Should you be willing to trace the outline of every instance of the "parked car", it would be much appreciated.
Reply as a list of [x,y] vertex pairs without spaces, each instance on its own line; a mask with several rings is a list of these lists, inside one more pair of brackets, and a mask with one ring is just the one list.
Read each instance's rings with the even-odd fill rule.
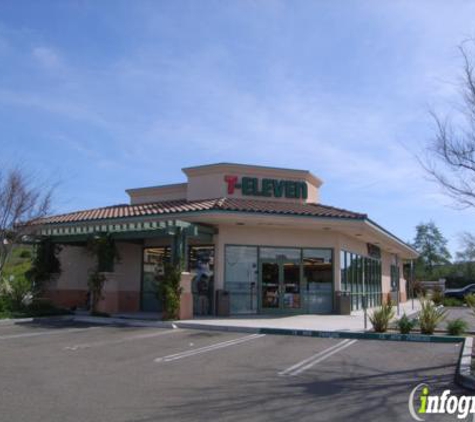
[[466,295],[475,293],[475,284],[470,284],[462,288],[456,289],[446,289],[444,293],[445,297],[448,298],[452,298],[463,299]]

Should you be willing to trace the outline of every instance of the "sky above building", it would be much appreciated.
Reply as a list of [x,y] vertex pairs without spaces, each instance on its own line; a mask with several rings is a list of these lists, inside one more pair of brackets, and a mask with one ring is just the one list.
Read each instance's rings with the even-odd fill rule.
[[325,180],[321,191],[322,203],[367,213],[370,217],[406,241],[413,238],[417,223],[433,220],[449,240],[452,253],[458,248],[458,234],[468,229],[475,233],[475,209],[457,209],[435,184],[429,181],[415,158],[436,133],[429,110],[451,114],[458,106],[462,61],[457,47],[467,38],[475,36],[475,1],[309,1],[213,1],[209,0],[173,1],[47,1],[1,0],[0,5],[0,164],[3,168],[20,165],[42,181],[56,183],[54,209],[56,213],[127,202],[126,188],[185,181],[181,167],[224,161],[305,169]]

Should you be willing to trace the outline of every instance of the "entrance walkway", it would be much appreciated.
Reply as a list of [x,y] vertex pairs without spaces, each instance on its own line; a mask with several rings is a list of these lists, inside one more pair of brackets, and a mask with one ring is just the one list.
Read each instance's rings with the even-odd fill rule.
[[[193,326],[206,328],[229,328],[280,328],[306,330],[337,331],[350,331],[357,332],[365,330],[364,321],[364,315],[363,311],[358,311],[350,315],[307,315],[285,316],[252,315],[225,317],[197,317],[192,320],[179,321],[188,326]],[[419,300],[409,301],[400,304],[399,309],[399,317],[406,313],[408,316],[420,310]],[[371,330],[371,324],[368,318],[367,325],[367,329]],[[368,309],[368,314],[372,311]]]

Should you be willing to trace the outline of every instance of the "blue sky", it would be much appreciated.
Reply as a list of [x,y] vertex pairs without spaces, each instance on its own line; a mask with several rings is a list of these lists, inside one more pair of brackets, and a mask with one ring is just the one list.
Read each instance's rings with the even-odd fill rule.
[[475,211],[455,209],[437,186],[427,181],[414,156],[435,133],[429,109],[451,114],[458,102],[461,62],[457,47],[465,38],[475,35],[475,1],[289,1],[195,1],[46,1],[1,0],[0,5],[0,164],[4,167],[18,164],[31,170],[39,179],[59,182],[55,196],[55,213],[127,202],[126,188],[184,181],[181,167],[224,161],[308,169],[326,181],[321,192],[323,203],[365,213],[406,241],[413,238],[415,224],[433,219],[449,240],[452,252],[458,247],[458,233],[472,229]]

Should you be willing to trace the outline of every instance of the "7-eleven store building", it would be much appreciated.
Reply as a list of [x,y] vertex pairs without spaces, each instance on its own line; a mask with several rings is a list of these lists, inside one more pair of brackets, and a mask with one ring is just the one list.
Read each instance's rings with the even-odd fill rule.
[[181,318],[189,318],[197,314],[241,314],[344,313],[362,308],[365,299],[368,307],[376,306],[386,299],[406,301],[406,284],[402,276],[402,262],[418,257],[416,251],[363,214],[320,204],[321,180],[308,171],[236,164],[219,163],[182,169],[187,179],[184,183],[139,188],[127,190],[131,204],[112,206],[54,216],[39,221],[36,235],[49,238],[63,246],[60,255],[62,272],[48,284],[48,295],[59,305],[70,307],[84,307],[86,303],[88,274],[94,263],[85,246],[90,237],[106,233],[113,237],[121,259],[106,273],[107,281],[100,309],[106,312],[160,312],[160,304],[156,297],[155,275],[165,260],[180,258],[185,265],[182,279]]

